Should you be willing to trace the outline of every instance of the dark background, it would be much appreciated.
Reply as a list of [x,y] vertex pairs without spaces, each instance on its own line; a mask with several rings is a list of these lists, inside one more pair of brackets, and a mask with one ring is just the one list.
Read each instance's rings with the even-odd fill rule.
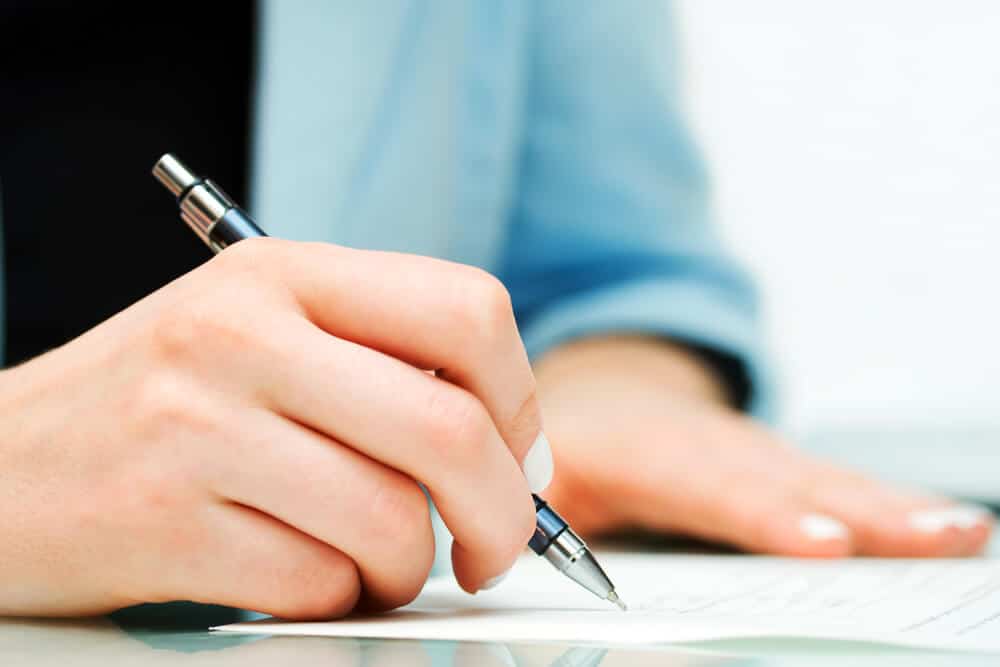
[[64,343],[207,259],[211,254],[180,220],[172,197],[150,176],[151,167],[163,152],[174,151],[195,170],[216,181],[242,204],[246,202],[255,15],[252,3],[236,3],[0,2],[0,201],[3,229],[6,302],[6,365],[11,365]]

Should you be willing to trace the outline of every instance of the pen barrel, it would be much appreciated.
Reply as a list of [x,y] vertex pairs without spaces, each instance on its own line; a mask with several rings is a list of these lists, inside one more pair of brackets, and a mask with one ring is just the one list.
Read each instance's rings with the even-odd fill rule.
[[162,156],[154,166],[152,173],[155,178],[176,197],[182,220],[216,253],[237,242],[249,238],[266,236],[265,232],[216,184],[210,180],[199,177],[174,155],[169,153]]
[[208,236],[211,247],[218,252],[239,241],[250,238],[267,236],[265,232],[259,228],[246,212],[236,206],[227,210],[222,217],[218,219],[209,231]]

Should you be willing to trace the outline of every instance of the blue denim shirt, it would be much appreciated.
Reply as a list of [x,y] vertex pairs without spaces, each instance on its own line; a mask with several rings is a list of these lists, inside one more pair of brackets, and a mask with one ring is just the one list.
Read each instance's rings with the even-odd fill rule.
[[683,338],[728,352],[744,360],[754,387],[752,410],[763,417],[770,413],[770,391],[758,337],[756,297],[750,282],[724,251],[709,221],[705,172],[683,122],[671,12],[666,3],[647,0],[588,2],[532,0],[391,0],[363,3],[267,0],[263,4],[257,122],[254,213],[275,235],[426,254],[478,265],[500,276],[511,292],[523,338],[532,356],[571,337],[624,330]]
[[498,275],[510,290],[523,337],[532,357],[570,337],[622,331],[681,338],[726,351],[744,361],[754,388],[751,410],[767,417],[770,391],[758,337],[755,294],[748,279],[725,253],[709,221],[705,172],[682,121],[671,15],[666,4],[650,0],[587,2],[532,0],[374,0],[365,4],[316,0],[263,0],[255,120],[252,213],[275,236],[427,254],[478,265]]

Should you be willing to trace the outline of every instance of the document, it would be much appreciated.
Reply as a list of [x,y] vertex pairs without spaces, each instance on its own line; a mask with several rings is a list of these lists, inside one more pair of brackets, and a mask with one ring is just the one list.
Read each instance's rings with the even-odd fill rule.
[[415,602],[391,613],[326,622],[297,623],[268,619],[216,628],[223,631],[271,634],[516,642],[541,641],[617,644],[685,642],[716,639],[759,637],[824,638],[1000,652],[1000,559],[908,560],[895,559],[809,560],[733,555],[695,555],[599,553],[599,558],[630,610],[623,612],[583,590],[559,574],[545,560],[526,555],[496,589],[471,596],[461,591],[450,577],[432,578]]

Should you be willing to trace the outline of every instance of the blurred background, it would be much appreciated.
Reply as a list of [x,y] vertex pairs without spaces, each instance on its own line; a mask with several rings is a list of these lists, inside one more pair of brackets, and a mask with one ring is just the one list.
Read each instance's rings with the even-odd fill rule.
[[769,334],[783,389],[781,427],[810,447],[895,477],[966,490],[968,495],[1000,495],[1000,312],[996,297],[1000,272],[1000,2],[960,0],[950,3],[846,0],[835,3],[802,3],[791,0],[679,0],[677,7],[687,69],[689,117],[707,155],[714,178],[718,217],[732,248],[757,275],[765,296]]

